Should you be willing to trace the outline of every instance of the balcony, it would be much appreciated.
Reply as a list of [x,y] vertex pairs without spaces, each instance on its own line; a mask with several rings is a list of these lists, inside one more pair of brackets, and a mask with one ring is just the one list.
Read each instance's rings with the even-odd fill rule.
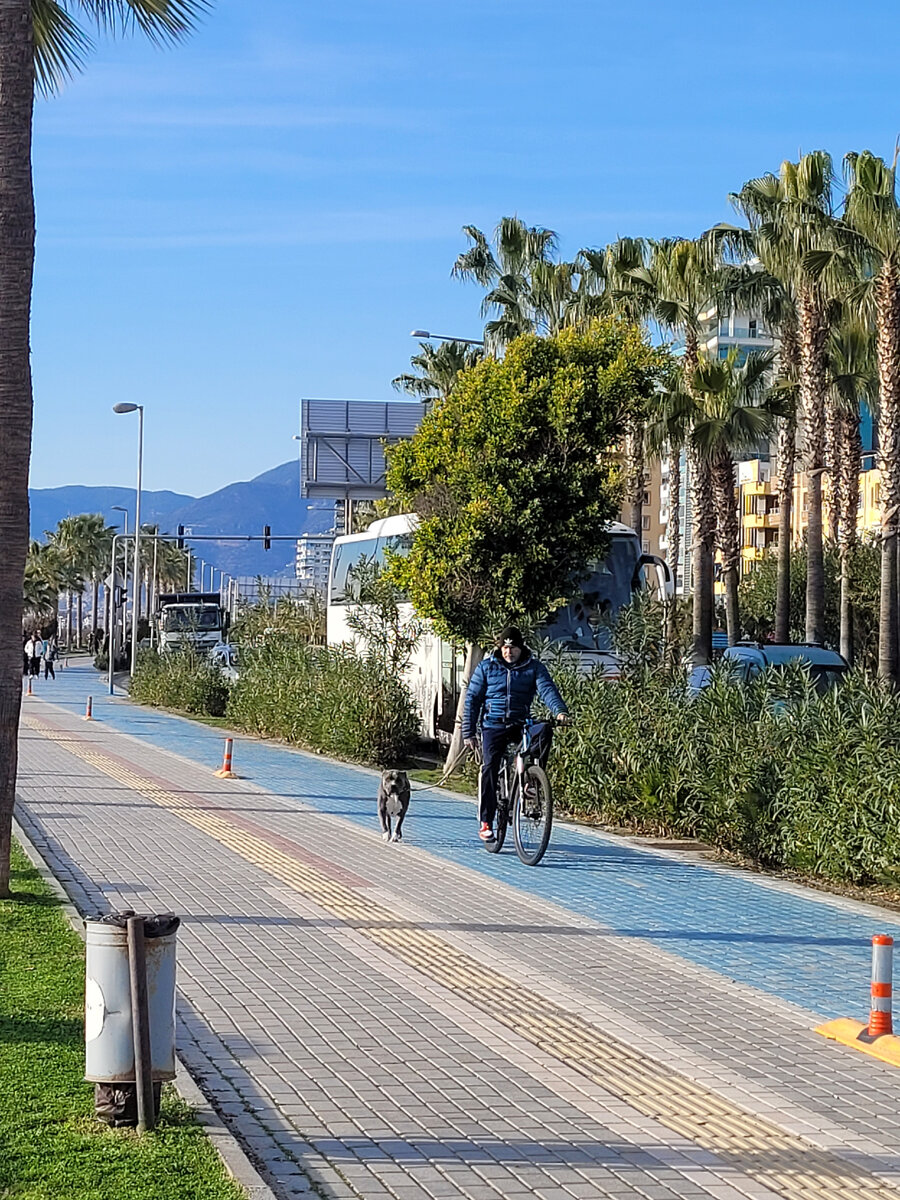
[[772,484],[768,481],[763,481],[749,481],[741,484],[741,488],[745,496],[767,496],[775,494]]
[[765,558],[766,552],[763,548],[751,546],[744,546],[741,550],[741,556],[744,561],[760,561]]
[[775,512],[773,513],[756,513],[744,514],[742,518],[742,523],[744,528],[753,529],[772,529],[777,530],[779,525],[779,514]]

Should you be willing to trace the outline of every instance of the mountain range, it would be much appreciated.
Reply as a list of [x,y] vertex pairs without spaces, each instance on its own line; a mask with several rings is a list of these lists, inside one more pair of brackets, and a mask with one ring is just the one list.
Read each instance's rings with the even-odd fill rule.
[[[233,483],[206,496],[194,497],[169,491],[142,491],[141,525],[158,524],[161,532],[174,534],[180,524],[197,535],[228,534],[261,535],[265,524],[270,526],[272,535],[296,536],[305,532],[322,533],[333,527],[333,507],[322,501],[310,502],[300,497],[298,464],[295,458],[248,481]],[[32,539],[43,540],[64,517],[86,513],[101,513],[109,524],[124,528],[124,514],[114,509],[117,504],[128,510],[129,529],[133,528],[135,497],[134,488],[71,486],[30,490]],[[193,554],[233,576],[278,576],[294,574],[294,542],[273,542],[271,551],[265,551],[260,543],[231,543],[193,542]]]

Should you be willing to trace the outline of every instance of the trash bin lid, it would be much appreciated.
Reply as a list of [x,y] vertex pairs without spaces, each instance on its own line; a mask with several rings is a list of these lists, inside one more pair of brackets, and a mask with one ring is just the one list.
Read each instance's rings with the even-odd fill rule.
[[[143,917],[145,939],[169,936],[178,929],[181,919],[177,915],[170,913],[147,915]],[[86,923],[91,922],[102,924],[113,925],[122,929],[126,929],[128,920],[138,915],[132,910],[125,910],[121,912],[109,913],[86,919]]]

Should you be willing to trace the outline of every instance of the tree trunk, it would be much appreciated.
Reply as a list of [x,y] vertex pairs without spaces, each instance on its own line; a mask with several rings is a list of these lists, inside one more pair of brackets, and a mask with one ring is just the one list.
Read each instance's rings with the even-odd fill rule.
[[876,334],[880,396],[879,425],[879,458],[881,497],[881,536],[882,540],[878,674],[896,688],[900,682],[900,600],[898,596],[898,520],[900,504],[900,277],[886,264],[876,280],[876,301],[877,311]]
[[628,421],[624,442],[626,463],[626,501],[628,521],[640,541],[643,535],[644,454],[644,432],[641,422],[635,417]]
[[712,661],[712,634],[714,607],[714,552],[715,522],[712,477],[709,463],[692,448],[690,454],[690,476],[693,514],[692,529],[692,560],[693,574],[692,597],[692,646],[691,661],[694,666],[707,664]]
[[796,453],[796,417],[792,415],[783,420],[779,432],[778,458],[779,514],[777,553],[776,596],[774,636],[776,642],[785,643],[790,641],[791,629],[791,561],[792,539],[792,510]]
[[468,643],[466,647],[466,657],[463,675],[463,679],[458,700],[453,733],[449,747],[441,783],[449,778],[462,760],[464,753],[464,747],[462,741],[462,726],[465,704],[465,698],[468,686],[475,669],[484,657],[484,652],[481,647],[474,643]]
[[800,405],[804,422],[808,480],[806,620],[805,639],[809,644],[824,645],[825,576],[824,572],[822,487],[825,468],[825,399],[827,392],[825,362],[825,353],[828,327],[821,303],[810,290],[805,289],[799,299],[799,325]]
[[680,504],[681,470],[681,447],[669,447],[669,500],[666,532],[667,540],[667,556],[673,580],[673,594],[668,603],[666,618],[666,650],[668,662],[674,665],[677,652],[678,636],[677,597],[679,562],[681,550]]
[[722,564],[722,575],[725,588],[725,607],[728,644],[733,647],[740,639],[740,623],[738,593],[740,553],[740,528],[734,495],[735,483],[734,460],[728,451],[720,451],[713,465],[713,478],[717,524],[717,542]]
[[66,593],[67,599],[67,622],[66,626],[67,630],[66,645],[67,650],[71,650],[73,644],[74,622],[74,616],[73,591],[68,588]]
[[844,409],[838,413],[839,448],[835,484],[835,494],[839,516],[838,527],[838,541],[840,556],[840,652],[852,665],[855,655],[853,613],[850,572],[850,562],[857,543],[857,528],[859,501],[859,472],[862,454],[859,414],[858,408],[854,413]]
[[77,616],[76,639],[76,647],[80,650],[82,646],[83,612],[83,598],[84,594],[83,589],[79,589],[76,599],[76,612]]
[[17,766],[17,740],[22,690],[22,653],[23,583],[29,531],[28,480],[32,423],[32,389],[30,365],[29,332],[34,249],[34,215],[31,161],[31,136],[34,84],[31,0],[0,0],[0,228],[3,237],[0,258],[0,495],[0,741],[0,898],[9,896],[9,861]]
[[[797,450],[797,427],[796,398],[792,410],[780,424],[778,450],[779,516],[777,551],[775,619],[774,636],[776,642],[789,642],[791,635],[791,553],[793,537],[792,512]],[[779,359],[779,377],[785,384],[796,385],[799,371],[799,348],[796,321],[790,317],[782,323]]]

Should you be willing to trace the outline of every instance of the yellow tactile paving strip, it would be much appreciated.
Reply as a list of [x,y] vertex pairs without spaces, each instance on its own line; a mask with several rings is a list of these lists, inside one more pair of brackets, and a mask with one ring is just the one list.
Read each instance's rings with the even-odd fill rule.
[[342,920],[411,967],[583,1075],[642,1114],[657,1121],[702,1148],[722,1156],[729,1166],[788,1200],[898,1200],[900,1192],[891,1185],[751,1113],[598,1030],[595,1026],[488,968],[431,933],[411,926],[407,920],[230,822],[220,814],[197,806],[78,739],[78,735],[58,730],[30,716],[22,724],[63,746],[83,761],[170,812]]

